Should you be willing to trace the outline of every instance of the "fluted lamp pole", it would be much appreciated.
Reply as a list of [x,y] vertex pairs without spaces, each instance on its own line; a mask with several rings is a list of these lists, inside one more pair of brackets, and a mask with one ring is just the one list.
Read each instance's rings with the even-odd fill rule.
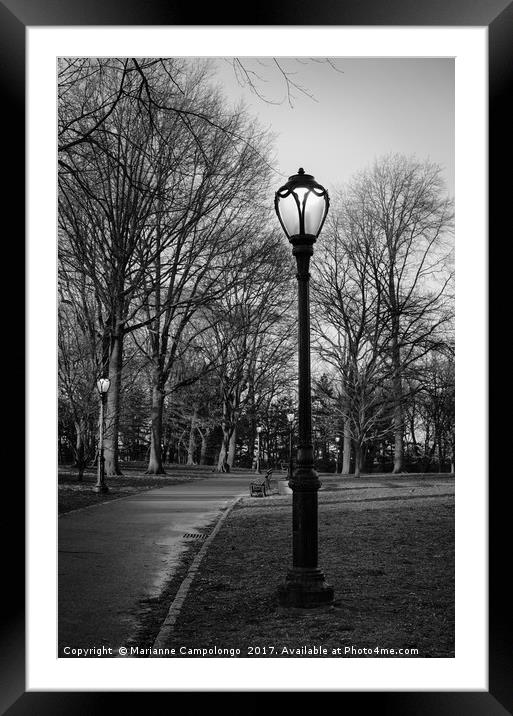
[[98,379],[96,384],[100,399],[99,432],[97,481],[92,490],[99,493],[105,493],[109,492],[108,486],[106,485],[105,478],[104,447],[103,449],[104,425],[104,408],[106,396],[110,386],[110,379],[102,377]]
[[328,192],[300,167],[297,174],[289,177],[289,181],[275,193],[275,209],[282,227],[292,246],[292,253],[296,257],[298,288],[298,437],[296,467],[289,482],[293,495],[292,525],[293,531],[293,563],[279,592],[279,601],[282,606],[309,608],[332,604],[334,593],[332,587],[326,583],[324,576],[318,565],[318,491],[321,484],[314,466],[311,420],[310,326],[309,285],[309,267],[314,245],[325,221],[329,206]]
[[257,450],[256,473],[260,473],[261,471],[260,462],[261,464],[261,440],[260,436],[262,431],[262,427],[258,425],[256,429],[257,433]]
[[292,479],[293,471],[293,462],[292,449],[293,431],[294,413],[287,413],[287,418],[289,425],[289,467],[288,471],[289,481]]

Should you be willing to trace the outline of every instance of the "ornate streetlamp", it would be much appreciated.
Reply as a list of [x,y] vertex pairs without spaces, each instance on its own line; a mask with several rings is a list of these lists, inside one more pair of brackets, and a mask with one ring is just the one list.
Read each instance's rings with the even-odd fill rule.
[[93,489],[96,492],[101,493],[105,493],[109,491],[105,481],[104,454],[103,444],[104,422],[104,407],[106,398],[110,385],[110,380],[107,378],[99,378],[96,384],[100,399],[99,433],[98,456],[98,461],[97,482]]
[[293,433],[293,429],[294,413],[287,413],[287,418],[289,425],[289,465],[288,476],[289,482],[292,478],[293,474],[293,462],[292,451]]
[[256,473],[261,473],[260,466],[261,454],[261,450],[260,435],[262,431],[262,427],[258,425],[256,429],[257,433],[257,454],[256,469]]
[[282,606],[295,607],[315,607],[330,604],[333,600],[333,588],[325,582],[324,576],[318,565],[318,491],[321,483],[313,466],[313,451],[311,421],[310,327],[309,290],[309,266],[314,244],[323,226],[329,208],[329,198],[326,190],[301,168],[275,194],[275,209],[283,229],[292,246],[292,251],[297,263],[298,297],[298,438],[296,468],[289,483],[293,493],[293,563],[279,592],[279,601]]
[[340,447],[340,437],[336,435],[335,439],[336,447],[336,474],[340,473],[339,472],[339,467]]

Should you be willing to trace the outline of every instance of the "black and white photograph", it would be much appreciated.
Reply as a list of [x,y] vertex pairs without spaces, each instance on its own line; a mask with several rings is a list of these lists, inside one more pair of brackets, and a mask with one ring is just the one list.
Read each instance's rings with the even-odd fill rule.
[[[8,382],[19,392],[5,407],[26,407],[26,480],[5,476],[4,569],[7,584],[0,675],[0,712],[9,715],[96,713],[113,702],[129,714],[154,705],[153,691],[173,705],[174,692],[340,692],[343,699],[399,716],[463,713],[473,716],[504,716],[511,703],[511,661],[504,551],[507,540],[507,483],[487,461],[506,454],[499,430],[488,428],[488,293],[508,283],[487,279],[489,250],[507,239],[496,223],[508,205],[504,180],[505,85],[511,66],[511,10],[492,0],[485,8],[460,0],[440,6],[362,3],[267,8],[244,25],[217,6],[214,17],[167,1],[37,4],[31,0],[0,0],[0,79],[3,88],[6,149],[26,146],[15,161],[6,160],[4,204],[12,217],[26,217],[5,240],[26,267],[26,342],[9,337],[12,349]],[[505,304],[491,298],[490,319],[505,317]],[[25,346],[25,393],[19,388]]]
[[454,659],[455,655],[455,384],[455,62],[453,57],[313,57],[305,56],[60,56],[57,61],[58,187],[58,658],[273,659]]

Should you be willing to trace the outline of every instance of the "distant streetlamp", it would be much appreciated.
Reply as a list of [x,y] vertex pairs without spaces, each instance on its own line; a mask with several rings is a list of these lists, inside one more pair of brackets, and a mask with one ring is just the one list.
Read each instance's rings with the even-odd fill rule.
[[293,564],[279,593],[279,604],[290,607],[314,607],[329,604],[333,601],[333,588],[326,583],[322,572],[318,566],[318,491],[321,484],[313,465],[311,379],[310,362],[309,267],[314,245],[326,218],[329,206],[329,198],[326,190],[300,167],[297,174],[289,177],[289,181],[275,193],[275,208],[281,225],[292,246],[292,253],[296,257],[298,286],[298,436],[296,468],[289,483],[293,493]]
[[96,384],[100,399],[99,433],[98,456],[97,482],[93,489],[93,491],[100,493],[105,493],[110,492],[105,481],[104,454],[103,444],[104,422],[104,406],[106,398],[110,385],[110,380],[107,378],[99,378]]
[[258,426],[256,429],[257,433],[257,455],[256,472],[260,474],[261,446],[260,439],[260,435],[262,431],[262,427]]
[[339,472],[339,467],[340,447],[340,438],[338,435],[336,438],[335,436],[336,448],[336,474],[340,473]]
[[292,453],[293,433],[293,429],[294,413],[288,413],[287,418],[289,425],[289,462],[288,479],[291,480],[293,475],[293,460]]

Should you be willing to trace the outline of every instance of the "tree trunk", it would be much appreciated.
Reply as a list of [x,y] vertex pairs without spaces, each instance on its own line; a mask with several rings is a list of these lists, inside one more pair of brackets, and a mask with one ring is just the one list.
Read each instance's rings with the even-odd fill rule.
[[220,472],[230,472],[230,466],[227,459],[229,450],[230,438],[230,430],[223,427],[223,435],[221,447],[219,454],[217,469]]
[[227,461],[231,469],[234,465],[235,459],[236,446],[237,434],[237,429],[234,425],[230,438],[228,452],[228,457]]
[[350,474],[351,460],[351,452],[352,442],[351,437],[349,431],[348,419],[344,420],[343,437],[343,454],[342,469],[341,474],[346,475]]
[[403,404],[400,353],[397,336],[399,331],[398,322],[396,318],[393,323],[392,353],[393,369],[394,370],[392,383],[394,407],[393,412],[394,448],[394,457],[393,474],[401,473],[403,467],[403,457],[404,453],[403,440],[404,427]]
[[402,472],[403,466],[403,441],[402,418],[402,408],[397,404],[394,410],[394,456],[393,475]]
[[251,468],[252,470],[256,469],[257,461],[257,439],[256,424],[256,420],[252,419],[250,427],[250,434],[248,438],[248,454],[251,459]]
[[110,386],[107,396],[105,416],[105,429],[103,442],[105,465],[105,476],[122,475],[119,465],[119,448],[118,444],[119,424],[121,379],[123,346],[123,335],[120,328],[112,338],[109,359],[109,368],[108,373],[110,381]]
[[187,465],[194,465],[194,458],[196,450],[196,427],[198,412],[197,406],[195,406],[193,415],[191,419],[191,422],[189,435],[188,450]]
[[416,439],[415,424],[415,417],[412,409],[412,415],[410,421],[410,429],[411,437],[413,445],[414,455],[417,459],[420,453],[420,450]]
[[162,428],[163,422],[164,392],[156,377],[152,391],[151,422],[151,431],[150,454],[149,463],[145,474],[165,474],[162,459]]
[[220,450],[217,468],[218,472],[230,472],[230,465],[228,460],[229,456],[230,443],[231,437],[234,431],[234,427],[232,423],[233,409],[231,399],[234,395],[226,397],[223,402],[223,414],[221,427],[223,432],[222,444]]
[[360,477],[361,473],[362,462],[362,458],[363,454],[362,447],[359,441],[355,440],[354,443],[355,460],[355,464],[354,473],[355,477]]
[[77,478],[79,482],[83,482],[83,477],[85,466],[85,432],[86,426],[85,421],[83,418],[75,422],[76,435],[75,452],[76,461],[75,461],[78,472],[78,476]]

